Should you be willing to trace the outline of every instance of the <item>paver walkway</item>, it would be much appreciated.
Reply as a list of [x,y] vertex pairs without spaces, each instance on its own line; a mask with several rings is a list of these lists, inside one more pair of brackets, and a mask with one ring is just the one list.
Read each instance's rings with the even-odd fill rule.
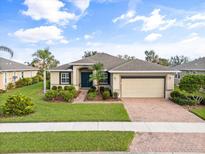
[[205,152],[205,133],[201,134],[203,133],[139,133],[141,134],[137,134],[132,143],[130,147],[130,151],[133,152],[202,152],[200,153]]
[[79,91],[81,92],[80,93],[77,98],[74,99],[75,104],[76,103],[80,103],[84,102],[85,99],[87,94],[88,90],[83,89]]
[[161,132],[166,133],[164,132],[175,133],[205,133],[205,123],[185,123],[163,122],[52,122],[54,123],[51,122],[47,123],[0,123],[0,132],[34,132],[55,131],[124,131],[145,132]]
[[131,120],[133,121],[150,122],[204,122],[204,121],[195,115],[191,113],[182,107],[167,100],[163,99],[139,99],[129,98],[127,99],[123,99],[125,108],[127,110]]

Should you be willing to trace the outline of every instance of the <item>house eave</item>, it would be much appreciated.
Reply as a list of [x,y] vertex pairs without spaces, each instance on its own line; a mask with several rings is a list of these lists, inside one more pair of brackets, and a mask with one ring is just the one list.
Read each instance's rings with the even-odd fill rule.
[[69,63],[69,65],[75,65],[73,66],[77,65],[81,65],[88,66],[95,64],[96,63]]
[[66,69],[68,70],[47,70],[50,72],[72,72],[74,70],[70,69]]
[[9,69],[7,70],[0,70],[0,72],[7,72],[20,71],[38,71],[40,69]]
[[116,71],[112,70],[108,72],[113,73],[177,73],[182,71]]

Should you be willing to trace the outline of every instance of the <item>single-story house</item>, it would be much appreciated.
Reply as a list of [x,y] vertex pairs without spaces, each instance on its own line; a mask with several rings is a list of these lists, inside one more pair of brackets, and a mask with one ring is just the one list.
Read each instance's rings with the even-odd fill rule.
[[172,67],[174,69],[179,71],[180,72],[176,73],[175,78],[175,84],[178,84],[180,80],[184,75],[189,74],[205,74],[205,57],[201,58],[200,58],[187,63],[186,63]]
[[174,76],[176,72],[170,68],[138,59],[127,61],[121,59],[117,57],[104,53],[98,53],[92,56],[75,61],[58,67],[50,70],[50,76],[51,86],[57,86],[74,85],[78,89],[84,88],[88,88],[95,83],[89,82],[89,75],[93,73],[91,67],[94,63],[102,63],[104,67],[104,72],[107,78],[101,82],[101,86],[107,86],[111,88],[112,92],[117,92],[120,97],[133,98],[131,97],[142,98],[168,98],[170,93],[174,88]]
[[5,90],[8,84],[9,83],[13,83],[22,78],[33,77],[37,75],[38,69],[33,67],[29,66],[13,61],[3,58],[0,57],[0,88],[1,90]]

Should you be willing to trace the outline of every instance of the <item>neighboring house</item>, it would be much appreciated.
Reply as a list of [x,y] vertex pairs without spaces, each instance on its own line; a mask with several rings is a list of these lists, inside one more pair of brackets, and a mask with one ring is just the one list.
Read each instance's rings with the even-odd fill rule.
[[92,72],[91,66],[96,63],[102,63],[104,67],[104,71],[107,79],[101,82],[101,86],[109,86],[113,92],[117,92],[120,97],[125,97],[148,98],[168,98],[170,93],[174,88],[174,79],[175,71],[167,67],[162,66],[157,64],[149,63],[149,62],[137,59],[127,62],[117,57],[104,53],[97,53],[96,55],[75,61],[58,67],[50,70],[51,75],[50,76],[51,86],[57,86],[74,85],[77,89],[84,88],[88,88],[94,84],[89,81],[89,76]]
[[190,62],[183,64],[172,67],[174,69],[179,71],[181,72],[176,73],[175,78],[175,84],[178,84],[180,80],[184,75],[189,74],[205,74],[205,57],[201,58],[200,58]]
[[3,58],[0,57],[0,88],[1,90],[5,90],[8,84],[9,83],[13,83],[21,78],[33,77],[36,76],[38,69],[16,62]]

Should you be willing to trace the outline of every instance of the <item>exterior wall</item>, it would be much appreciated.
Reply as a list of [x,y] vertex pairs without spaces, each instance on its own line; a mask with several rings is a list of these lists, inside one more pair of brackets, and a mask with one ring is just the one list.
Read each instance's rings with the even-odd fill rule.
[[[60,73],[62,72],[50,72],[50,78],[51,88],[54,86],[60,86],[64,87],[65,86],[69,86],[67,85],[61,85],[60,82]],[[71,71],[71,85],[73,82],[73,74]]]
[[[2,72],[0,78],[0,89],[1,89],[5,90],[8,83],[13,83],[22,78],[22,72],[24,73],[24,78],[31,77],[33,77],[37,75],[37,71],[15,71],[16,72],[10,71],[12,72]],[[17,78],[14,78],[15,77]]]
[[3,73],[0,73],[0,89],[4,89],[3,78]]
[[133,74],[123,73],[124,74],[114,73],[116,74],[112,74],[112,90],[113,92],[117,92],[121,98],[121,76],[151,76],[149,77],[156,76],[164,76],[165,78],[165,98],[169,98],[170,93],[174,88],[174,74],[169,74],[163,73],[153,74],[155,73],[151,74],[139,73],[134,74],[132,73]]

